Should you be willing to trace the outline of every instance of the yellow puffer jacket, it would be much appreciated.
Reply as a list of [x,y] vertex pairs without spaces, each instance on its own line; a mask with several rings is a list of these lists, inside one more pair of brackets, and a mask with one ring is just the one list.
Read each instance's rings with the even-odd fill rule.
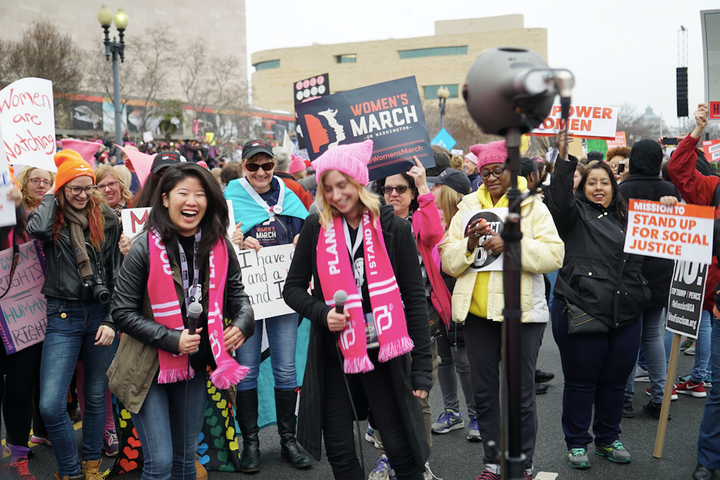
[[[564,244],[557,231],[551,214],[539,197],[533,196],[524,200],[521,204],[521,228],[523,235],[521,242],[521,262],[523,271],[521,279],[521,295],[522,323],[548,322],[549,315],[542,274],[552,272],[562,267],[564,256]],[[443,271],[457,278],[452,297],[452,317],[454,322],[464,322],[468,314],[478,273],[468,269],[475,257],[466,255],[468,239],[463,237],[462,224],[462,213],[496,207],[508,207],[507,199],[505,195],[494,206],[489,193],[482,184],[477,191],[466,196],[458,206],[459,210],[452,220],[446,236],[440,246]],[[503,271],[491,272],[488,284],[487,310],[489,318],[495,321],[503,321],[502,312],[504,306]],[[527,184],[524,178],[518,178],[518,187],[523,191]]]

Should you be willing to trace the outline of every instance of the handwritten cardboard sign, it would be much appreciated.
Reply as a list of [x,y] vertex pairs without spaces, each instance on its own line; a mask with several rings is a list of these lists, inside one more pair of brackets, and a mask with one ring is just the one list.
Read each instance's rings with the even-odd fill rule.
[[705,156],[708,161],[716,161],[720,160],[720,139],[716,139],[712,140],[704,141],[702,143]]
[[703,303],[707,271],[707,265],[691,262],[679,261],[675,263],[668,304],[666,330],[693,338],[697,338]]
[[616,141],[616,129],[619,107],[605,106],[575,105],[571,106],[568,120],[562,121],[560,105],[553,105],[550,113],[543,121],[539,127],[533,130],[533,134],[544,136],[555,136],[559,131],[567,128],[570,134],[579,138],[595,138]]
[[252,304],[256,320],[282,315],[295,312],[286,305],[282,296],[282,292],[295,249],[292,244],[260,248],[257,252],[252,249],[238,251],[238,257],[242,274],[243,284]]
[[634,199],[629,199],[629,215],[624,252],[654,257],[708,264],[712,261],[712,251],[714,208],[707,206],[680,204],[669,207],[657,202]]
[[314,160],[328,150],[337,146],[365,141],[369,139],[373,140],[373,153],[368,166],[370,181],[406,171],[414,164],[413,155],[417,157],[426,168],[434,166],[434,158],[415,77],[408,77],[338,93],[295,105],[298,123],[301,127],[310,159]]
[[[482,210],[472,211],[463,213],[463,236],[466,237],[468,226],[474,220],[481,218],[487,221],[491,228],[491,232],[501,233],[503,229],[505,220],[508,214],[508,208],[494,208]],[[475,251],[475,257],[472,264],[469,268],[476,272],[487,271],[499,271],[503,270],[503,266],[504,254],[495,252],[491,253],[485,250],[482,246],[483,242],[489,238],[489,236],[483,236],[478,239],[478,247]]]
[[30,77],[19,80],[9,85],[0,91],[0,134],[8,164],[16,165],[29,165],[54,172],[58,171],[53,159],[56,150],[54,110],[52,82],[48,80]]
[[[0,334],[7,354],[12,354],[44,340],[47,325],[45,296],[40,292],[45,280],[45,266],[40,250],[39,245],[33,241],[20,245],[20,257],[10,285],[10,290],[0,302]],[[12,264],[13,251],[12,248],[0,251],[0,292],[4,293],[8,289]]]

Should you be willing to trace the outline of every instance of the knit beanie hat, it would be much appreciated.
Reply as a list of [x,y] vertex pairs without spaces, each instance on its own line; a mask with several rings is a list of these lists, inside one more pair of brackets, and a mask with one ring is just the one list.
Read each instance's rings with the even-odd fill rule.
[[58,169],[55,180],[55,185],[58,190],[65,184],[74,179],[83,176],[90,176],[94,184],[95,178],[93,170],[89,163],[83,159],[79,153],[73,150],[65,149],[55,154],[54,161]]
[[478,161],[478,159],[476,155],[471,152],[470,152],[465,155],[465,159],[469,160],[471,162],[476,165],[477,165]]
[[329,149],[318,158],[312,164],[318,178],[320,178],[323,172],[330,170],[337,170],[349,176],[365,187],[369,182],[369,174],[367,166],[372,157],[373,145],[373,140],[367,140],[362,142],[342,145]]
[[290,154],[284,148],[280,147],[274,147],[273,152],[275,159],[275,170],[282,172],[287,172],[290,164]]
[[82,158],[92,166],[95,164],[95,155],[102,145],[95,142],[90,142],[73,139],[62,139],[61,141],[62,149],[69,149],[79,153]]
[[290,164],[288,172],[292,174],[305,170],[308,166],[305,161],[299,156],[293,154]]
[[478,158],[477,166],[479,169],[486,165],[495,163],[504,164],[508,156],[507,149],[506,150],[505,140],[483,144],[477,144],[470,147],[471,152]]

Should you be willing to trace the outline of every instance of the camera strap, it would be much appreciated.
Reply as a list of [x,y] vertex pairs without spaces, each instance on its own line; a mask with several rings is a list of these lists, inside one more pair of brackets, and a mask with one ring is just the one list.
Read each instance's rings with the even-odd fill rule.
[[199,303],[201,296],[201,291],[198,295],[197,288],[199,281],[199,263],[197,257],[198,248],[201,237],[201,231],[199,228],[195,235],[194,242],[194,251],[193,256],[194,260],[193,277],[193,282],[191,287],[189,284],[189,278],[188,273],[189,268],[185,252],[179,241],[178,244],[181,267],[181,273],[184,291],[186,311],[187,312],[190,304],[197,299]]
[[19,246],[15,243],[13,243],[13,256],[11,269],[8,280],[8,287],[6,291],[1,295],[0,294],[0,299],[4,298],[12,287],[12,282],[15,271],[19,261],[20,252],[19,251]]

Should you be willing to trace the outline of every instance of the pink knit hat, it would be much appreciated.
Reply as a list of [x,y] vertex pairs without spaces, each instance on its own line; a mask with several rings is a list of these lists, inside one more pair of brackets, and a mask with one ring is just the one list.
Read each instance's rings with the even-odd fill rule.
[[73,150],[80,154],[80,155],[94,170],[95,163],[95,159],[94,155],[97,153],[101,146],[101,145],[95,142],[91,142],[74,139],[61,139],[62,149],[68,149]]
[[308,166],[305,161],[299,156],[292,154],[292,159],[289,166],[288,172],[292,174],[305,170]]
[[469,152],[466,156],[465,154],[465,159],[469,160],[471,162],[476,165],[477,165],[478,161],[478,159],[476,155],[471,152]]
[[365,187],[369,182],[369,175],[367,166],[372,157],[373,145],[372,140],[367,140],[362,142],[343,145],[338,146],[328,150],[312,163],[318,179],[320,178],[323,172],[330,170],[337,170],[349,176]]
[[483,144],[477,144],[470,147],[471,152],[477,157],[477,167],[479,169],[486,165],[495,163],[504,164],[508,156],[507,149],[506,150],[505,140]]

